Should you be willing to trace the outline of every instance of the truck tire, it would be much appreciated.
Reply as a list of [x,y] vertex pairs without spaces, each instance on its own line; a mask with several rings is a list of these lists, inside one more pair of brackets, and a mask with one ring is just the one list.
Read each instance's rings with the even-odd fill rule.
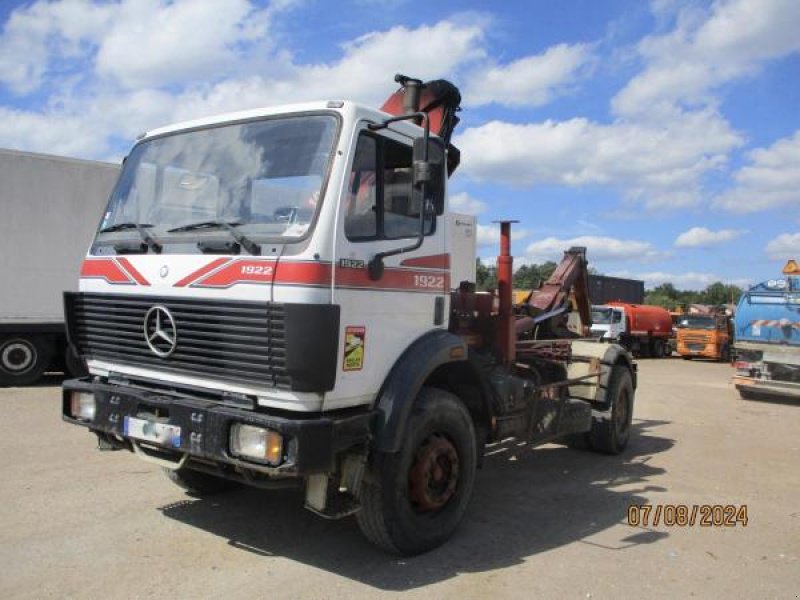
[[407,433],[400,451],[395,453],[373,452],[360,493],[361,510],[356,514],[358,525],[367,539],[387,552],[403,555],[415,555],[438,547],[451,536],[462,520],[473,491],[477,461],[477,442],[472,418],[464,405],[456,396],[437,388],[424,387],[417,397],[406,429]]
[[188,492],[191,496],[201,497],[208,496],[224,492],[241,486],[236,482],[202,472],[184,468],[176,470],[164,468],[165,475],[174,483]]
[[727,345],[722,348],[720,355],[719,362],[727,363],[732,361],[731,360],[730,351],[730,347]]
[[665,345],[663,340],[657,339],[653,341],[652,350],[652,356],[655,358],[662,358],[666,357],[665,349]]
[[743,386],[737,386],[738,391],[741,399],[748,400],[759,400],[764,399],[760,395],[748,389]]
[[52,345],[46,336],[38,336],[14,335],[0,338],[0,386],[19,386],[31,384],[39,379],[49,365],[52,354]]
[[600,419],[593,418],[592,427],[589,433],[589,440],[593,450],[604,453],[614,455],[620,454],[626,448],[630,435],[632,417],[634,393],[631,374],[628,368],[622,365],[614,365],[609,381],[607,392],[607,396],[610,400],[610,407]]

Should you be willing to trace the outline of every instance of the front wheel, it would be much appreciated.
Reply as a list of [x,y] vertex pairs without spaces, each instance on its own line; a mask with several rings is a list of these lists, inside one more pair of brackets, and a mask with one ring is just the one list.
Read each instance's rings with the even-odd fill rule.
[[725,363],[731,362],[731,358],[730,347],[726,345],[722,349],[720,353],[720,356],[719,361]]
[[407,434],[399,453],[375,452],[371,457],[368,472],[363,483],[360,495],[361,509],[356,515],[361,532],[372,542],[388,552],[404,555],[415,555],[439,546],[453,534],[463,517],[473,491],[477,461],[477,446],[474,426],[469,412],[456,396],[437,388],[424,387],[418,396],[406,429]]

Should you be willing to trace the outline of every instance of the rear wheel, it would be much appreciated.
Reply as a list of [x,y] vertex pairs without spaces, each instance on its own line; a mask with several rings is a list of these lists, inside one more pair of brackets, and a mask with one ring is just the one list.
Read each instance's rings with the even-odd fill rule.
[[360,530],[370,541],[388,552],[405,555],[418,554],[434,548],[446,541],[457,528],[465,512],[473,491],[477,460],[476,437],[471,415],[457,397],[440,389],[426,387],[419,393],[407,426],[407,435],[399,453],[374,452],[360,494],[361,509],[356,515]]
[[165,468],[164,471],[167,477],[174,483],[188,492],[190,495],[200,497],[212,495],[224,492],[239,487],[239,483],[202,472],[184,468],[174,470]]
[[666,356],[665,351],[665,345],[663,341],[659,339],[653,341],[652,351],[652,355],[656,358],[662,358]]
[[594,418],[589,435],[590,444],[594,450],[609,454],[619,454],[624,450],[629,441],[632,419],[634,392],[630,370],[622,365],[614,365],[607,390],[610,406],[601,419]]
[[52,346],[48,338],[40,336],[13,335],[8,337],[0,338],[0,385],[7,386],[14,386],[27,385],[36,381],[42,375],[49,364],[52,354]]

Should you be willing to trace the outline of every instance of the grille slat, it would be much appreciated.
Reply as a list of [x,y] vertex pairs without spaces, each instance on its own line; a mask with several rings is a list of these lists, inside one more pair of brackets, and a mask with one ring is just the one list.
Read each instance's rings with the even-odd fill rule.
[[[81,352],[89,358],[112,361],[124,365],[152,368],[198,377],[212,376],[222,380],[285,389],[291,389],[291,379],[286,372],[284,312],[281,305],[265,303],[176,298],[89,294],[77,295],[71,319],[77,343]],[[144,320],[148,310],[155,305],[165,306],[174,317],[178,336],[176,348],[167,358],[159,357],[150,350],[144,338]]]

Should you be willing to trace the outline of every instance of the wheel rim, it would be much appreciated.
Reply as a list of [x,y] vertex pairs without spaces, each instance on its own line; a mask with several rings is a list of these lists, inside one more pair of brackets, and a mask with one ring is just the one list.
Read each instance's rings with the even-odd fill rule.
[[618,439],[624,439],[628,432],[630,419],[629,411],[628,392],[625,388],[619,391],[616,402],[614,419],[615,421],[615,426]]
[[457,451],[449,439],[440,434],[432,434],[421,443],[415,454],[413,463],[409,472],[409,497],[417,512],[430,512],[442,509],[455,495],[459,476],[460,464]]
[[15,375],[21,375],[31,370],[36,363],[37,355],[35,347],[23,340],[11,340],[0,349],[0,365],[6,371]]

